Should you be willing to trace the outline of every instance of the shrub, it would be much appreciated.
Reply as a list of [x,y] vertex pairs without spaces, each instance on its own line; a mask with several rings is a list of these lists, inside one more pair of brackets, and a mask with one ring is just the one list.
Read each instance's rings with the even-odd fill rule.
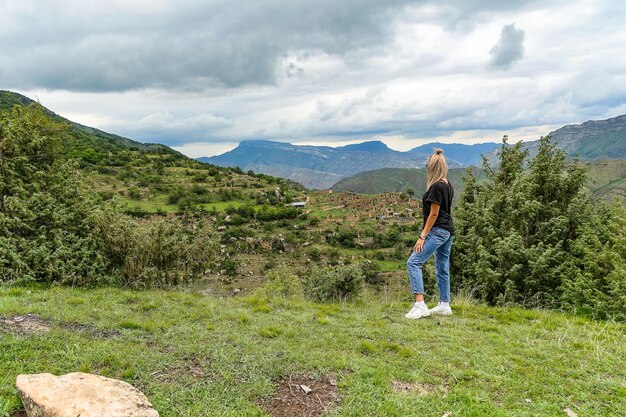
[[364,275],[362,269],[356,265],[350,265],[348,266],[340,266],[311,271],[306,280],[305,287],[305,293],[307,297],[319,302],[333,301],[342,299],[355,297],[359,294],[363,287],[364,281]]
[[508,146],[505,139],[501,150],[498,168],[493,168],[485,161],[488,182],[479,185],[469,170],[465,178],[465,190],[457,211],[457,236],[453,251],[452,265],[455,285],[474,290],[478,297],[492,304],[514,303],[532,306],[564,307],[600,317],[615,316],[626,318],[623,307],[626,270],[626,216],[620,207],[608,208],[605,204],[591,200],[584,191],[587,173],[579,163],[566,164],[566,155],[546,137],[541,139],[537,155],[526,164],[527,154],[519,144]]
[[41,105],[33,104],[26,107],[16,107],[9,113],[0,115],[0,222],[0,281],[11,281],[18,280],[80,284],[106,281],[107,261],[103,253],[99,237],[95,230],[95,223],[100,202],[97,196],[86,184],[76,162],[64,161],[59,152],[61,144],[67,141],[65,124],[50,120]]
[[228,259],[221,261],[220,266],[221,270],[223,270],[226,275],[233,276],[237,275],[238,268],[238,264],[237,261],[229,259]]
[[214,233],[209,226],[176,218],[136,220],[119,214],[115,207],[108,207],[98,215],[97,230],[105,257],[108,263],[108,274],[116,279],[118,283],[135,288],[164,287],[191,282],[216,264],[215,258],[218,251]]
[[140,200],[141,198],[141,193],[139,189],[135,187],[132,187],[128,189],[128,197],[134,200]]
[[365,282],[371,284],[375,284],[377,285],[382,283],[380,276],[381,267],[378,263],[367,260],[358,265],[361,269],[363,273]]
[[320,219],[317,217],[311,217],[309,220],[309,226],[314,227],[318,226],[320,223]]
[[281,268],[279,269],[270,271],[266,277],[267,281],[265,285],[259,290],[259,294],[268,298],[278,297],[289,298],[301,298],[303,295],[303,285],[300,279],[286,268]]

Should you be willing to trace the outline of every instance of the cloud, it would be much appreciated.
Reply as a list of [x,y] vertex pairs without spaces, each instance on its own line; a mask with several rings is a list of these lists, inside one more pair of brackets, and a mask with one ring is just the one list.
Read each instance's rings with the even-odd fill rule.
[[186,142],[195,141],[193,142],[214,138],[221,129],[227,128],[233,126],[233,122],[225,117],[209,113],[204,113],[198,114],[188,117],[177,116],[168,111],[159,111],[147,115],[136,121],[117,122],[110,125],[110,129],[116,131],[124,131],[126,135],[139,138],[143,141],[152,142],[165,142],[171,146],[180,146]]
[[626,16],[626,2],[573,0],[511,1],[466,0],[403,0],[384,2],[371,0],[267,1],[222,0],[142,1],[77,2],[69,0],[0,1],[0,88],[18,90],[74,121],[142,141],[161,142],[194,155],[206,155],[233,147],[243,139],[263,139],[307,143],[341,144],[388,137],[399,148],[412,148],[430,138],[468,141],[499,140],[503,133],[536,132],[546,127],[617,116],[626,106],[626,31],[620,17]]
[[493,67],[502,68],[509,68],[513,62],[521,59],[524,55],[524,42],[525,34],[524,30],[518,29],[515,26],[515,22],[502,27],[500,38],[495,46],[491,49],[490,53],[492,57],[491,64]]
[[[271,85],[276,83],[281,57],[293,50],[319,50],[339,55],[387,43],[392,33],[390,23],[410,0],[394,0],[382,2],[375,0],[355,0],[338,2],[327,0],[312,2],[303,0],[251,2],[246,0],[196,0],[179,3],[162,1],[152,2],[74,2],[67,0],[35,0],[32,8],[15,1],[2,6],[4,18],[0,17],[0,26],[5,23],[5,30],[0,29],[0,79],[15,88],[30,89],[34,88],[61,89],[73,91],[123,91],[146,88],[172,88],[192,90],[221,86],[232,88],[250,84]],[[297,67],[288,68],[287,75],[296,75],[300,72]]]

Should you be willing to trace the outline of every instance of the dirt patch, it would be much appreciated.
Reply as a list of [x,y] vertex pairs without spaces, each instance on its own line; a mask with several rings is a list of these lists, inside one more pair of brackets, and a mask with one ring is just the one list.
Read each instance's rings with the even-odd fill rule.
[[186,380],[190,383],[186,384],[190,386],[194,384],[193,380],[210,379],[215,377],[207,368],[207,361],[204,361],[199,358],[194,357],[185,359],[184,362],[172,367],[150,373],[152,376],[164,382],[172,383],[173,382],[180,384]]
[[277,382],[277,389],[275,394],[270,398],[265,400],[260,403],[261,407],[270,415],[274,417],[308,417],[319,416],[327,412],[340,401],[336,380],[330,376],[325,376],[318,380],[305,375],[292,375],[284,378]]
[[96,338],[109,339],[114,338],[120,336],[120,332],[116,330],[108,330],[100,329],[94,325],[75,322],[70,323],[63,323],[62,326],[68,329],[86,333]]
[[25,411],[23,409],[22,411],[18,411],[11,414],[10,413],[10,417],[27,417],[27,415]]
[[0,316],[0,330],[3,330],[18,334],[26,335],[35,334],[42,334],[47,332],[51,329],[51,325],[48,321],[41,318],[36,314],[27,314],[25,315],[18,315],[11,317],[4,317]]
[[394,391],[404,394],[416,393],[421,396],[426,396],[436,392],[439,393],[448,391],[448,387],[429,384],[413,383],[409,383],[401,381],[392,381],[392,387]]

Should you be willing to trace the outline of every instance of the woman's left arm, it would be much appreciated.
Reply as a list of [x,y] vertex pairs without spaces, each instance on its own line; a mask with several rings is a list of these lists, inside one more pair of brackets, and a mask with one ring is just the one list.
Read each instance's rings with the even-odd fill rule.
[[425,239],[428,234],[432,228],[439,214],[440,209],[440,205],[433,202],[431,205],[430,213],[427,219],[421,234],[414,247],[414,252],[418,253],[422,251]]

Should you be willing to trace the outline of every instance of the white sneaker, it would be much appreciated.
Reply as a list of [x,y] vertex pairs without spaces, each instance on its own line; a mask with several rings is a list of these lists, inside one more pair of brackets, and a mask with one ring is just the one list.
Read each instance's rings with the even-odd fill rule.
[[411,310],[404,316],[408,319],[417,319],[428,316],[430,315],[430,311],[426,305],[425,304],[421,304],[415,303]]
[[449,303],[445,303],[439,302],[438,305],[430,309],[430,313],[434,315],[438,315],[447,316],[452,315],[452,311],[450,306]]

